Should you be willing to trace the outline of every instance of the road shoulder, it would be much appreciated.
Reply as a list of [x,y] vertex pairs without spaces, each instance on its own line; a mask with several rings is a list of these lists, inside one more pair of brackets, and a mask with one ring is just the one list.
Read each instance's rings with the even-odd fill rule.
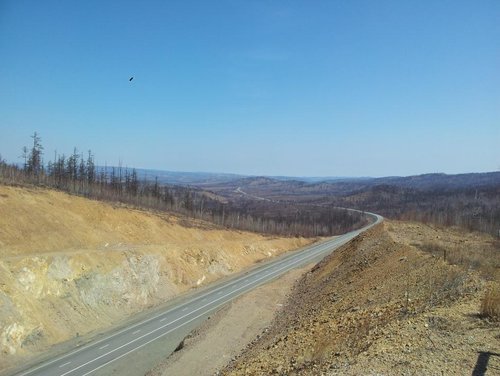
[[180,375],[204,375],[215,374],[243,351],[249,344],[260,336],[270,326],[275,315],[282,310],[295,283],[303,274],[311,269],[312,264],[302,268],[292,270],[279,278],[248,293],[226,305],[216,313],[200,327],[192,332],[184,341],[183,348],[162,361],[146,374],[147,376]]

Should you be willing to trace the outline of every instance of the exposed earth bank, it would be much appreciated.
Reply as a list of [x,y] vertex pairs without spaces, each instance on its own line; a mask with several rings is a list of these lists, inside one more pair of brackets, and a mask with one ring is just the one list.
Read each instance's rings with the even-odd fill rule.
[[[456,229],[443,229],[416,223],[386,221],[347,244],[325,259],[299,280],[286,303],[276,316],[271,326],[219,374],[228,375],[443,375],[500,374],[500,326],[494,319],[481,317],[481,304],[486,291],[498,291],[500,260],[499,240],[483,234],[469,233]],[[489,301],[498,314],[500,307],[498,296]]]
[[75,337],[97,332],[145,309],[153,307],[183,292],[240,270],[262,260],[310,243],[312,239],[266,237],[251,233],[225,230],[204,222],[173,216],[156,214],[86,199],[51,190],[0,186],[0,370],[23,364],[26,359],[46,351],[54,345]]

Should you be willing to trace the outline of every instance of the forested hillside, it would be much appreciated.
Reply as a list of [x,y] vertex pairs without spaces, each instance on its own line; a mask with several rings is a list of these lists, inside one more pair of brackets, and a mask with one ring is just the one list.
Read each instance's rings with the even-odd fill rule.
[[415,220],[448,226],[453,225],[497,235],[500,228],[500,172],[452,175],[440,174],[429,174],[405,177],[394,177],[326,182],[310,184],[302,181],[282,181],[269,178],[247,178],[222,185],[216,185],[209,187],[215,192],[231,199],[245,194],[273,201],[330,207],[345,207],[374,212],[390,218]]

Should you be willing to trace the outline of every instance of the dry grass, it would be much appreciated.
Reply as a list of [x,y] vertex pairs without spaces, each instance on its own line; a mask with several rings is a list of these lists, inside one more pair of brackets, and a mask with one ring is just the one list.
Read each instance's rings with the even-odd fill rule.
[[496,321],[500,320],[500,284],[493,284],[486,292],[482,301],[480,314],[483,317],[489,318]]
[[477,249],[471,249],[465,245],[455,245],[445,246],[441,244],[430,242],[419,244],[415,244],[418,248],[439,258],[443,258],[448,264],[461,266],[465,269],[470,269],[478,271],[482,277],[488,280],[495,280],[498,276],[498,271],[500,267],[500,244],[497,240],[494,244],[493,242],[490,247]]
[[[499,281],[500,259],[500,241],[494,240],[488,247],[484,247],[472,249],[464,245],[449,245],[439,244],[435,242],[428,242],[420,244],[413,244],[420,249],[431,254],[435,257],[440,258],[452,265],[456,265],[464,271],[469,270],[476,270],[485,279],[490,281]],[[480,313],[482,317],[491,319],[496,321],[500,320],[500,286],[497,282],[493,282],[486,291],[481,304]],[[454,288],[443,289],[439,289],[439,293],[443,293],[448,290],[451,291],[457,290],[455,284],[461,278],[451,278],[446,285]],[[431,294],[431,301],[436,300],[435,289]]]

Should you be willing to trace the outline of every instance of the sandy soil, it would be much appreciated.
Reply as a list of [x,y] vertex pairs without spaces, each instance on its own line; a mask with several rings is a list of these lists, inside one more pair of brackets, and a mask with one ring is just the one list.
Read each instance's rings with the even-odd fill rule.
[[308,239],[266,237],[251,233],[224,230],[208,223],[168,215],[136,210],[73,196],[51,190],[0,186],[0,370],[23,363],[27,359],[45,352],[55,344],[91,333],[96,333],[141,311],[161,304],[180,293],[239,271],[257,262],[310,243]]

